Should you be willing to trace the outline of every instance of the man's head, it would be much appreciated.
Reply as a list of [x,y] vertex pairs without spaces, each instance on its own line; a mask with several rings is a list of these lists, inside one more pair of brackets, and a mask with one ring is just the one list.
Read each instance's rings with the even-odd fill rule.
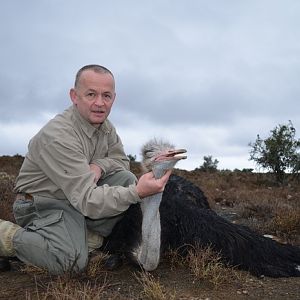
[[115,99],[115,86],[114,77],[111,71],[104,67],[99,65],[86,65],[77,72],[74,87],[70,91],[70,96],[73,103],[77,108],[82,117],[95,127],[99,127],[105,120],[108,116]]

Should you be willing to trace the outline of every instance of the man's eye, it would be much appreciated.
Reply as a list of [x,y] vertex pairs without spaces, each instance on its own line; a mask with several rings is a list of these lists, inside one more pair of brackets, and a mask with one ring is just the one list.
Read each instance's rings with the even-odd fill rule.
[[104,97],[107,99],[111,99],[113,97],[109,94],[105,94]]
[[93,98],[97,95],[95,93],[91,92],[87,94],[87,97],[92,98]]

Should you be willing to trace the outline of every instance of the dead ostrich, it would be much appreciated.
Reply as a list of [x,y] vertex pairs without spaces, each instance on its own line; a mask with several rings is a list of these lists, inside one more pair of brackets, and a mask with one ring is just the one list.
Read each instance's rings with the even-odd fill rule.
[[[295,246],[282,244],[254,232],[247,227],[231,223],[211,210],[205,196],[201,190],[190,182],[179,176],[171,175],[164,192],[145,199],[139,204],[132,205],[125,213],[123,218],[115,227],[112,233],[107,239],[102,249],[112,254],[112,266],[122,257],[127,257],[130,261],[148,271],[155,269],[159,265],[160,255],[171,249],[178,250],[180,254],[185,255],[190,247],[210,247],[220,254],[225,264],[245,270],[256,276],[283,277],[300,276],[300,249]],[[160,177],[166,169],[172,168],[178,160],[183,159],[185,150],[175,150],[173,146],[168,143],[152,140],[144,146],[142,150],[144,167],[153,171],[156,177]]]

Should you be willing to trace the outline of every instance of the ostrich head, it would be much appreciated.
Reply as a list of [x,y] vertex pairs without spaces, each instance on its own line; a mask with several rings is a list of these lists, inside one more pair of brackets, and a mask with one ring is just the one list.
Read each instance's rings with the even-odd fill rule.
[[[143,214],[142,227],[142,233],[141,242],[135,251],[137,262],[147,271],[154,270],[158,265],[160,257],[161,230],[159,208],[162,197],[162,193],[160,193],[144,198],[140,205]],[[172,169],[179,160],[187,158],[184,154],[187,151],[183,149],[175,149],[174,146],[167,142],[161,140],[153,139],[144,145],[142,149],[143,161],[142,165],[145,171],[152,171],[155,177],[158,178],[162,177],[166,170]]]
[[182,159],[186,159],[188,157],[183,153],[187,153],[185,149],[176,149],[173,145],[166,141],[153,139],[148,142],[142,147],[142,158],[143,156],[142,165],[144,171],[153,171],[155,176],[157,178],[162,176],[165,170],[172,169],[178,161]]

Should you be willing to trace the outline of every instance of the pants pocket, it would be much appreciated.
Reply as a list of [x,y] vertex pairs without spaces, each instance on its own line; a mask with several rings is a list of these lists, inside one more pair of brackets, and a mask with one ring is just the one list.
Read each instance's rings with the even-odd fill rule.
[[61,221],[63,213],[63,211],[59,211],[54,213],[48,215],[48,216],[40,218],[40,219],[33,220],[32,225],[29,225],[27,228],[34,231],[38,230],[47,226],[49,226],[58,222]]
[[76,250],[66,225],[63,217],[64,213],[62,209],[51,213],[38,219],[33,220],[26,228],[27,231],[31,231],[36,233],[43,237],[44,237],[44,245],[41,245],[42,248],[49,249],[52,253],[56,253],[59,260],[65,261],[67,255],[70,259],[74,260],[76,256]]

